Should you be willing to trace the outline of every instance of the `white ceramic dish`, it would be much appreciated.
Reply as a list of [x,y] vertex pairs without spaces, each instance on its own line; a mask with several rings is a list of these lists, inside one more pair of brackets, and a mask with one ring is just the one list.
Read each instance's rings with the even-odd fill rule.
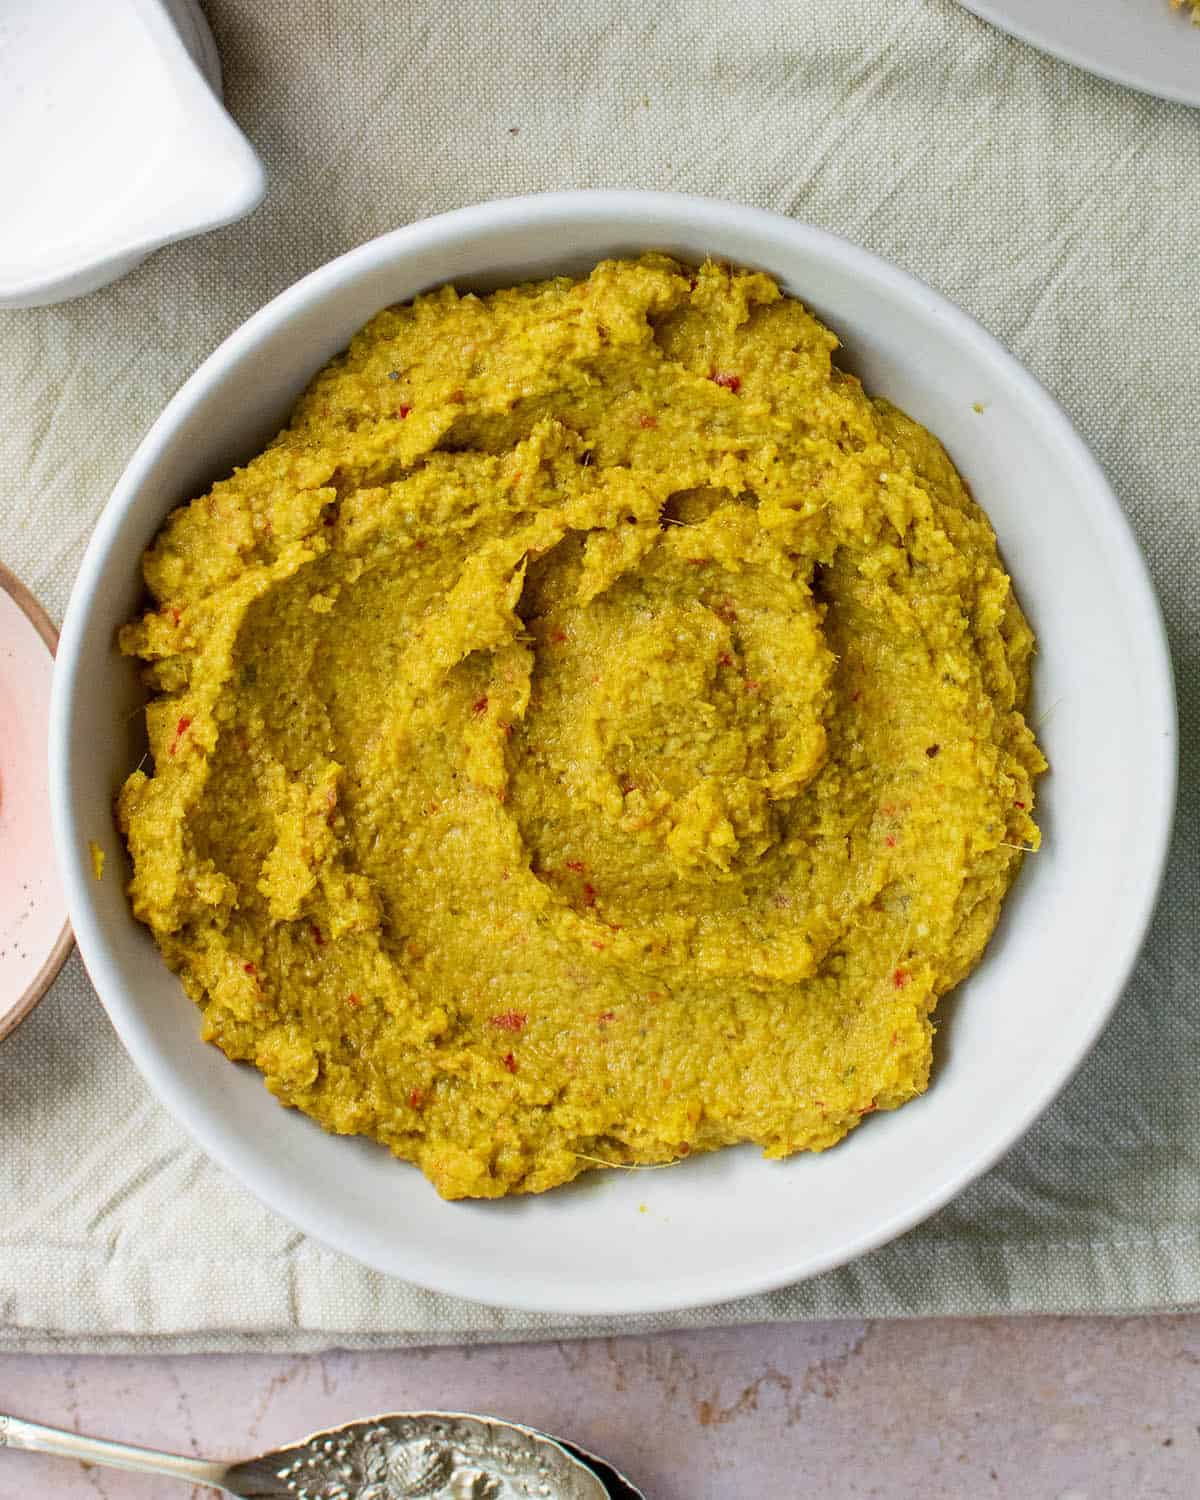
[[0,8],[0,139],[0,200],[11,206],[0,220],[0,307],[38,306],[80,296],[127,273],[157,247],[238,219],[258,205],[266,183],[260,160],[220,103],[221,68],[211,32],[194,0],[7,0]]
[[1193,26],[1188,16],[1164,0],[960,0],[966,8],[1014,36],[1083,69],[1144,92],[1193,105],[1200,105],[1200,27]]
[[[1136,544],[1105,479],[1055,403],[980,327],[923,284],[837,238],[774,215],[692,198],[636,193],[579,193],[513,200],[471,208],[398,230],[328,264],[281,295],[230,337],[183,387],[148,434],[110,500],[87,551],[63,630],[52,710],[51,771],[58,847],[78,946],[119,1034],[153,1089],[205,1148],[269,1204],[320,1239],[384,1271],[490,1303],[589,1313],[632,1312],[711,1302],[775,1287],[847,1261],[912,1226],[969,1183],[1021,1135],[1070,1075],[1102,1027],[1133,963],[1156,896],[1173,811],[1176,715],[1161,619]],[[485,287],[590,267],[597,259],[649,247],[766,267],[841,333],[849,366],[942,436],[992,518],[1023,602],[1041,639],[1036,710],[1054,773],[1042,784],[1045,850],[1027,862],[983,967],[946,1008],[933,1087],[923,1099],[866,1123],[833,1152],[772,1165],[747,1148],[700,1158],[668,1171],[603,1173],[548,1195],[493,1204],[444,1204],[418,1173],[365,1141],[333,1137],[275,1103],[253,1073],[198,1042],[198,1015],[127,908],[110,808],[114,791],[141,753],[136,674],[113,650],[114,631],[139,605],[138,558],[168,511],[257,450],[274,433],[310,375],[378,308],[450,279]],[[108,849],[112,877],[96,884],[86,857],[89,837]]]

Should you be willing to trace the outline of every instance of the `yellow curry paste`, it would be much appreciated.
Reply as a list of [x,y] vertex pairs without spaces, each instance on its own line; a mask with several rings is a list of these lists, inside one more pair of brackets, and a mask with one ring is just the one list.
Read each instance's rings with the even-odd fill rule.
[[287,427],[264,453],[170,517],[143,562],[154,608],[122,633],[121,649],[148,662],[151,774],[133,773],[118,808],[133,860],[132,905],[203,1012],[204,1037],[261,1070],[273,1094],[337,1132],[368,1134],[419,1166],[447,1198],[545,1190],[600,1162],[653,1163],[750,1140],[774,1157],[832,1145],[872,1110],[898,1107],[928,1085],[934,1003],[979,961],[1021,856],[1037,843],[1031,781],[1045,766],[1024,718],[1033,640],[998,558],[993,532],[933,436],[830,364],[837,339],[765,274],[648,256],[478,298],[447,287],[379,314],[311,384]]

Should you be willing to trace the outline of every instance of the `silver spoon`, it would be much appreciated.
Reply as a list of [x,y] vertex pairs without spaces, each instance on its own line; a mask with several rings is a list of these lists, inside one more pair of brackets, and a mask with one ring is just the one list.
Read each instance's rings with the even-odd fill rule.
[[609,1466],[578,1449],[578,1457],[551,1437],[527,1426],[472,1414],[427,1412],[388,1414],[312,1434],[297,1444],[238,1463],[194,1459],[88,1437],[0,1414],[0,1446],[35,1451],[129,1471],[148,1472],[210,1487],[245,1500],[446,1500],[645,1500],[645,1496]]

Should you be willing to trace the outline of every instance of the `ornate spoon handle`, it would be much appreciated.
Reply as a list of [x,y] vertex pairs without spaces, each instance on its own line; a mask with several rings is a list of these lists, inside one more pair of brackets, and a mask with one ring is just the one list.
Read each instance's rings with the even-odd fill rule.
[[0,1447],[33,1451],[126,1471],[145,1472],[224,1490],[229,1464],[169,1454],[89,1437],[0,1414]]

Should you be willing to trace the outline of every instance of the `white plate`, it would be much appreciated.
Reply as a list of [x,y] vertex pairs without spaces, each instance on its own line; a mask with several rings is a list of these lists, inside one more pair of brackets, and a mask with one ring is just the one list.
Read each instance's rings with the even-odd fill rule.
[[[1020,1136],[1070,1075],[1102,1027],[1133,963],[1153,906],[1173,812],[1176,718],[1163,628],[1140,554],[1103,475],[1054,402],[978,325],[924,285],[845,241],[778,216],[694,198],[638,193],[580,193],[511,200],[463,210],[395,231],[327,265],[282,294],[230,337],[175,396],[140,447],[104,511],[83,563],[63,630],[52,711],[51,764],[56,836],[77,943],[116,1028],[155,1092],[206,1149],[277,1210],[317,1237],[386,1272],[497,1305],[610,1314],[699,1304],[762,1291],[843,1263],[914,1225],[972,1180]],[[652,246],[697,259],[709,253],[768,269],[841,333],[852,368],[942,437],[989,513],[1041,644],[1036,683],[1042,737],[1054,769],[1041,788],[1045,850],[1026,864],[983,967],[946,1008],[931,1091],[896,1113],[875,1116],[832,1152],[769,1164],[748,1148],[721,1152],[663,1171],[601,1173],[544,1196],[487,1204],[442,1203],[418,1172],[365,1141],[334,1137],[271,1099],[256,1073],[198,1042],[198,1014],[129,912],[119,877],[97,884],[88,868],[87,839],[100,840],[117,875],[124,859],[109,814],[114,790],[141,754],[136,671],[113,651],[114,633],[140,603],[139,557],[170,508],[199,492],[270,439],[310,376],[379,308],[447,280],[490,286],[589,268],[597,259]]]
[[967,9],[1026,42],[1100,76],[1164,98],[1200,106],[1200,27],[1193,26],[1188,15],[1171,7],[1168,0],[960,0]]

